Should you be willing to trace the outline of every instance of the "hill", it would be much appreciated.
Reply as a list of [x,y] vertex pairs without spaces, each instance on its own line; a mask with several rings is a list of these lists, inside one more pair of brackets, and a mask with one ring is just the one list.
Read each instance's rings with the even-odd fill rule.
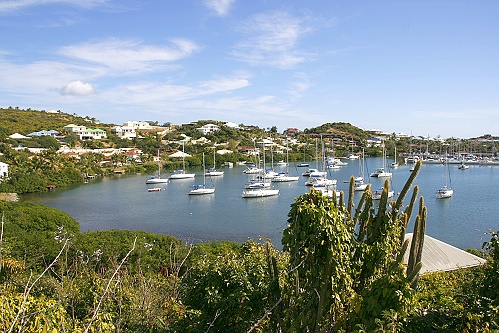
[[356,140],[368,138],[370,136],[369,132],[368,132],[350,124],[351,123],[338,122],[333,123],[326,123],[317,127],[309,129],[305,129],[304,132],[306,134],[319,134],[331,136],[344,137],[349,138],[351,137]]
[[17,132],[25,135],[36,131],[45,130],[57,130],[62,131],[63,127],[69,124],[82,125],[89,127],[93,127],[97,126],[102,127],[108,127],[105,125],[100,123],[96,120],[94,118],[82,117],[75,114],[72,115],[60,112],[52,112],[29,110],[23,110],[15,108],[0,108],[0,133],[7,136]]

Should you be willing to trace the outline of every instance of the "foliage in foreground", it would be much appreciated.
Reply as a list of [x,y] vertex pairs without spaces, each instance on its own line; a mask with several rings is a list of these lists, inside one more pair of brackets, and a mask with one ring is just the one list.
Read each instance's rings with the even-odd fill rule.
[[[143,232],[114,230],[80,233],[78,224],[66,214],[47,207],[19,203],[1,204],[5,214],[0,242],[0,306],[2,310],[0,330],[7,332],[90,332],[386,332],[480,332],[498,330],[499,244],[498,233],[493,233],[484,248],[490,259],[487,265],[470,270],[429,274],[418,278],[418,247],[410,249],[402,237],[417,197],[416,187],[409,203],[402,211],[401,202],[388,202],[386,195],[378,207],[374,207],[368,189],[354,211],[352,195],[331,201],[314,190],[297,198],[288,215],[289,225],[283,236],[283,251],[278,251],[269,243],[249,240],[241,244],[230,242],[217,242],[187,246],[174,237]],[[424,230],[425,203],[420,198],[416,218],[416,233]],[[408,266],[401,265],[401,254],[407,251],[413,254]]]

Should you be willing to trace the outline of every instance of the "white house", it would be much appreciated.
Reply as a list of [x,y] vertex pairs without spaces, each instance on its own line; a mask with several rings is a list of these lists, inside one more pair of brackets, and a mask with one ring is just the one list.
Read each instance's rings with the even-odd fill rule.
[[86,130],[86,127],[84,126],[82,126],[71,124],[64,127],[64,130],[72,133],[76,133],[81,132]]
[[0,176],[1,178],[5,178],[8,177],[8,169],[9,165],[5,163],[1,162],[0,163]]
[[81,140],[100,139],[107,138],[107,132],[104,130],[96,128],[96,129],[87,128],[84,126],[79,126],[72,124],[71,124],[64,127],[64,130],[71,132],[72,135],[76,136]]
[[234,129],[238,129],[240,128],[239,125],[233,122],[226,122],[224,125],[230,128]]
[[132,139],[130,138],[135,138],[137,137],[136,128],[131,126],[123,125],[125,126],[116,126],[111,128],[111,133],[115,134],[121,138]]
[[96,128],[96,129],[87,128],[85,131],[83,131],[76,133],[80,140],[87,140],[94,139],[98,140],[100,139],[107,138],[107,134],[104,130]]
[[137,130],[148,130],[153,129],[153,125],[152,127],[148,122],[132,121],[128,121],[123,124],[124,127],[128,127],[133,128]]
[[220,126],[213,124],[206,124],[199,128],[196,129],[201,132],[205,135],[219,130],[220,128]]

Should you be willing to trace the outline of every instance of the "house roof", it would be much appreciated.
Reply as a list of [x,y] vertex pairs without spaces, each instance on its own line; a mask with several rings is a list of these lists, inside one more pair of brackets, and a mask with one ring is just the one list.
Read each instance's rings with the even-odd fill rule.
[[15,133],[11,135],[10,134],[9,138],[16,139],[29,139],[30,137],[25,136],[19,133]]
[[190,157],[192,156],[186,153],[180,152],[182,151],[177,151],[179,152],[174,153],[168,156],[171,157]]
[[[462,268],[474,267],[486,263],[486,260],[448,244],[427,235],[425,234],[422,257],[422,267],[420,273],[431,272],[456,270]],[[404,256],[404,262],[407,263],[409,255],[409,249]],[[412,233],[406,234],[406,239],[410,239],[412,243]]]

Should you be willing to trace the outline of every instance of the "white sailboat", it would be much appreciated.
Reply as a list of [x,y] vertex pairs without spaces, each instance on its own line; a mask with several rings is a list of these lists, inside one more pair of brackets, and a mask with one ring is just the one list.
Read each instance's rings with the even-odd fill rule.
[[158,152],[158,174],[155,176],[149,176],[146,180],[146,184],[155,184],[168,183],[169,179],[167,178],[162,178],[161,175],[161,162],[159,153],[159,149]]
[[222,176],[224,175],[224,171],[222,171],[216,170],[216,147],[213,147],[214,151],[213,158],[213,168],[211,168],[205,169],[205,173],[203,173],[207,176]]
[[192,173],[186,173],[185,168],[185,154],[184,149],[185,151],[185,144],[183,140],[182,142],[182,148],[183,146],[182,153],[182,159],[183,169],[177,170],[176,170],[170,175],[170,179],[179,179],[194,178],[196,174]]
[[450,176],[450,171],[449,169],[447,159],[448,161],[447,153],[446,155],[445,171],[446,177],[446,184],[439,189],[436,193],[436,198],[438,199],[449,198],[453,196],[453,189],[451,188],[450,181],[451,183]]
[[391,168],[394,169],[399,167],[399,164],[397,160],[397,152],[396,147],[395,145],[394,154],[394,160],[390,165]]
[[251,189],[245,190],[241,193],[243,198],[248,198],[263,197],[279,195],[279,190],[277,189],[262,188],[260,189]]
[[364,152],[364,148],[362,151],[362,158],[359,162],[359,177],[356,178],[354,184],[354,191],[364,191],[367,187],[368,184],[364,182],[364,176],[365,174],[364,169],[364,164],[365,162],[364,157],[365,159]]
[[391,177],[392,175],[392,173],[385,170],[386,162],[386,153],[385,146],[383,143],[383,147],[382,156],[383,154],[382,163],[382,167],[378,168],[375,172],[370,174],[370,177],[376,177],[380,178],[385,177]]
[[[373,191],[372,195],[372,199],[375,200],[380,200],[383,192],[383,188],[376,189],[378,190]],[[392,198],[394,196],[394,192],[393,190],[389,190],[388,193],[388,198]]]
[[[250,198],[271,196],[278,195],[280,190],[270,188],[270,177],[266,177],[268,174],[268,172],[262,171],[258,177],[245,184],[245,190],[243,190],[242,195],[243,198]],[[263,169],[265,169],[265,148],[263,148]]]
[[[215,192],[215,188],[213,187],[210,188],[206,187],[206,174],[204,174],[203,177],[203,184],[190,186],[188,193],[190,195],[198,195],[211,194]],[[203,152],[203,154],[203,169],[205,165],[204,154]]]
[[[297,181],[299,180],[299,176],[293,176],[289,175],[287,168],[286,166],[286,170],[284,171],[279,172],[275,177],[270,180],[273,182],[284,182]],[[287,166],[289,165],[289,158],[287,142],[286,143],[286,160],[284,165]]]

